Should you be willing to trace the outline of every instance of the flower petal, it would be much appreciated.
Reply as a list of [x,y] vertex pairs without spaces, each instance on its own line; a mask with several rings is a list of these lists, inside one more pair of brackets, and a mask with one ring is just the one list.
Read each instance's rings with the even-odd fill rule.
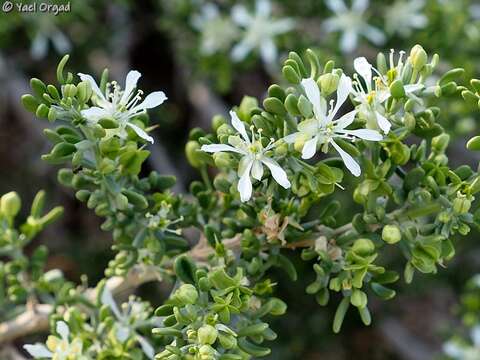
[[377,121],[377,123],[380,128],[384,133],[388,133],[390,131],[391,125],[391,124],[386,117],[385,117],[377,111],[377,112],[374,113]]
[[232,110],[228,113],[230,113],[232,126],[237,130],[248,144],[250,144],[250,139],[247,134],[246,131],[244,123],[238,118],[238,116],[235,111]]
[[332,145],[337,151],[341,157],[344,163],[347,168],[354,176],[358,177],[361,173],[361,169],[358,163],[354,160],[352,156],[345,151],[338,145],[332,140],[330,142]]
[[140,77],[141,77],[141,73],[135,70],[130,70],[126,77],[126,78],[123,95],[122,94],[121,102],[122,104],[126,104],[130,97],[133,90],[137,87],[137,83]]
[[320,91],[318,85],[312,78],[302,79],[301,83],[305,91],[307,97],[310,102],[313,106],[313,110],[315,115],[315,118],[322,123],[323,123],[325,116],[325,109],[321,107],[321,102]]
[[338,14],[338,13],[342,13],[347,11],[347,9],[344,2],[341,0],[327,0],[326,3],[327,7],[332,11]]
[[216,152],[223,152],[225,151],[230,152],[234,152],[242,154],[244,154],[244,152],[232,146],[224,144],[211,144],[209,145],[202,145],[201,150],[205,152],[215,153]]
[[128,338],[130,333],[130,329],[128,327],[121,325],[120,325],[115,333],[117,340],[123,343]]
[[101,298],[101,300],[102,304],[107,305],[109,306],[115,315],[118,319],[122,319],[123,318],[119,310],[110,290],[107,286],[105,286],[102,293]]
[[362,32],[366,38],[376,45],[381,45],[386,42],[386,38],[382,31],[375,27],[366,24]]
[[369,0],[354,0],[352,4],[352,9],[354,12],[358,12],[362,13],[367,9],[369,4]]
[[143,337],[139,335],[137,335],[137,339],[140,344],[142,349],[145,354],[149,359],[153,359],[155,354],[155,351],[151,344]]
[[305,143],[302,150],[302,158],[305,159],[309,159],[313,157],[316,151],[317,141],[318,143],[318,137],[316,136],[311,139],[305,142]]
[[154,143],[154,141],[153,137],[149,136],[145,131],[136,125],[132,123],[127,123],[126,125],[133,129],[138,136],[147,141],[151,143]]
[[471,329],[471,333],[470,335],[473,343],[477,349],[480,345],[480,326],[478,325],[476,326],[475,326]]
[[367,86],[370,90],[371,85],[372,73],[372,66],[367,60],[365,57],[359,57],[354,60],[354,68],[357,73],[365,80]]
[[98,107],[92,107],[81,111],[82,116],[87,119],[93,121],[99,120],[102,118],[109,117],[111,114],[109,112],[102,108]]
[[23,348],[31,355],[35,358],[51,358],[54,354],[48,350],[44,345],[40,344],[33,344],[35,345],[25,344],[27,345],[23,345]]
[[60,335],[63,340],[67,340],[68,342],[69,330],[68,325],[63,321],[58,321],[56,324],[56,332]]
[[256,3],[256,15],[258,16],[267,17],[270,15],[271,11],[271,5],[270,1],[266,0],[257,0]]
[[365,140],[372,141],[380,141],[384,138],[383,137],[379,132],[375,130],[365,129],[359,129],[355,130],[349,130],[344,132],[351,135],[352,135]]
[[346,30],[341,37],[340,42],[340,49],[345,53],[351,53],[357,47],[358,37],[357,33],[356,32],[351,30]]
[[356,109],[345,114],[336,121],[335,128],[336,129],[342,130],[347,127],[353,122],[358,111]]
[[277,162],[269,158],[263,156],[262,161],[269,169],[273,177],[277,183],[286,189],[290,188],[291,187],[291,183],[289,181],[286,173],[280,166]]
[[254,160],[253,163],[251,171],[251,174],[253,178],[260,181],[262,179],[263,173],[263,167],[262,163],[258,160]]
[[275,44],[272,39],[264,39],[260,46],[260,55],[264,63],[269,64],[274,64],[277,59],[277,49]]
[[300,133],[299,132],[295,132],[295,133],[290,134],[284,137],[283,139],[286,143],[290,144],[295,142],[296,139]]
[[234,46],[231,52],[231,57],[233,61],[238,62],[239,62],[245,59],[250,52],[251,52],[253,48],[252,44],[244,40],[242,40]]
[[250,178],[250,171],[252,167],[253,163],[253,161],[249,161],[243,170],[243,172],[240,177],[237,188],[240,194],[241,199],[242,203],[247,201],[251,198],[252,192],[252,184]]
[[243,26],[244,27],[248,27],[249,25],[252,21],[252,17],[243,5],[236,5],[232,7],[231,14],[232,20],[239,25]]
[[160,91],[155,91],[157,92],[150,93],[143,101],[143,102],[129,110],[132,112],[137,112],[137,111],[149,109],[154,108],[162,104],[167,98],[164,92]]
[[404,86],[404,89],[407,94],[410,93],[412,93],[419,90],[423,88],[425,86],[422,84],[409,84]]
[[350,78],[344,74],[342,74],[339,83],[337,91],[337,100],[336,100],[334,109],[328,114],[328,122],[331,122],[340,108],[346,100],[352,90],[352,83]]
[[93,77],[87,74],[79,73],[78,74],[78,75],[82,81],[85,81],[89,83],[92,89],[92,90],[101,100],[106,101],[105,97],[101,91]]

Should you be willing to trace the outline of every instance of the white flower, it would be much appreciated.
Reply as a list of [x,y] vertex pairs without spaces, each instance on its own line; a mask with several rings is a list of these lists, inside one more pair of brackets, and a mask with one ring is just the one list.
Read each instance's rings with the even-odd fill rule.
[[213,153],[218,152],[234,152],[243,156],[240,161],[238,170],[239,180],[237,188],[240,194],[241,200],[244,202],[249,200],[252,194],[252,184],[250,175],[257,180],[261,180],[264,171],[263,168],[264,164],[270,170],[271,174],[277,183],[286,189],[290,188],[291,185],[288,179],[285,171],[281,168],[277,162],[266,155],[267,151],[273,148],[274,144],[273,138],[265,148],[261,142],[261,131],[260,129],[258,139],[255,135],[252,128],[252,140],[248,136],[244,125],[237,115],[234,111],[230,111],[232,125],[238,132],[242,136],[230,136],[228,140],[231,145],[219,144],[203,145],[200,150]]
[[443,349],[444,353],[451,358],[457,360],[476,360],[480,359],[480,326],[476,326],[471,329],[470,336],[472,341],[472,345],[453,340],[448,341],[444,344]]
[[221,15],[216,5],[211,3],[206,3],[202,8],[200,14],[197,14],[192,17],[192,26],[201,32],[201,40],[200,51],[205,55],[211,55],[224,50],[228,49],[233,41],[237,37],[238,29],[232,22],[230,18]]
[[352,0],[352,6],[349,10],[343,0],[327,0],[326,3],[330,10],[335,13],[335,16],[328,19],[322,25],[327,32],[341,32],[343,33],[340,40],[340,49],[344,52],[352,52],[357,46],[359,36],[363,36],[376,45],[382,45],[386,39],[381,30],[368,24],[363,17],[365,12],[368,8],[369,2],[368,0]]
[[[354,68],[358,75],[363,78],[364,86],[359,81],[355,82],[353,88],[354,100],[360,103],[360,112],[364,113],[369,118],[373,118],[378,127],[385,133],[390,132],[391,124],[381,112],[382,107],[381,104],[389,98],[390,94],[388,86],[385,82],[383,76],[363,57],[354,59]],[[372,70],[374,70],[378,76],[372,77]],[[374,84],[372,87],[372,79]]]
[[411,35],[413,30],[424,28],[428,23],[428,18],[421,12],[425,5],[425,0],[415,0],[407,1],[397,0],[394,4],[387,7],[385,18],[385,28],[388,33],[392,34],[396,33],[405,38]]
[[319,144],[324,152],[328,151],[329,144],[332,145],[339,154],[348,169],[353,175],[358,176],[362,173],[359,164],[354,160],[352,156],[345,151],[335,142],[335,138],[350,140],[357,138],[372,141],[378,141],[382,140],[382,135],[375,130],[363,129],[350,130],[346,129],[354,120],[357,110],[354,110],[342,116],[338,119],[335,119],[336,114],[351,92],[352,87],[350,78],[342,74],[339,83],[337,91],[337,99],[334,107],[333,103],[328,111],[326,101],[322,98],[317,84],[312,78],[302,79],[302,85],[305,91],[307,97],[313,107],[313,118],[307,119],[298,124],[298,131],[284,138],[287,143],[292,143],[298,141],[304,143],[302,151],[302,159],[309,159],[313,157]]
[[[151,344],[142,336],[135,331],[135,326],[140,326],[145,324],[145,320],[136,324],[130,324],[130,319],[134,317],[136,321],[145,319],[145,314],[141,303],[130,300],[127,305],[127,311],[122,313],[119,309],[108,287],[106,285],[102,291],[101,300],[102,304],[109,306],[112,311],[119,322],[116,325],[116,330],[115,335],[120,342],[126,341],[130,335],[133,335],[140,345],[144,353],[150,359],[154,359],[155,351]],[[141,319],[136,319],[138,317]]]
[[[388,133],[392,125],[384,115],[385,110],[382,105],[391,95],[389,88],[389,84],[396,80],[401,78],[404,67],[403,58],[404,53],[402,50],[396,65],[393,59],[394,52],[392,48],[390,55],[390,66],[389,73],[395,75],[389,80],[376,69],[363,57],[356,58],[354,61],[354,68],[357,74],[353,75],[356,80],[353,87],[354,100],[360,103],[359,112],[365,115],[369,120],[373,120],[384,133]],[[408,98],[413,99],[417,102],[421,101],[414,93],[425,86],[419,83],[414,84],[407,84],[403,86],[405,94]],[[360,81],[359,77],[364,79]]]
[[270,17],[271,13],[271,3],[267,0],[256,0],[256,10],[255,15],[251,15],[243,5],[235,5],[232,9],[232,18],[235,23],[247,30],[244,37],[232,50],[231,56],[234,61],[242,61],[251,51],[255,49],[259,50],[262,60],[267,64],[271,64],[277,61],[277,49],[274,41],[274,37],[280,34],[285,33],[293,29],[294,25],[293,20],[287,18],[275,20]]
[[127,75],[123,91],[120,86],[114,81],[107,84],[105,94],[103,94],[92,76],[80,73],[78,74],[81,80],[89,83],[95,95],[96,106],[81,111],[81,114],[90,122],[95,123],[103,118],[112,118],[119,122],[119,127],[115,129],[106,129],[109,136],[116,135],[122,138],[127,137],[126,127],[130,127],[140,137],[148,141],[153,143],[153,138],[142,129],[129,121],[146,110],[161,105],[167,98],[162,91],[156,91],[146,96],[142,103],[138,103],[141,99],[143,93],[140,89],[135,93],[138,81],[141,75],[138,71],[132,70]]
[[70,332],[66,323],[62,321],[58,321],[56,324],[56,332],[60,335],[60,339],[56,336],[50,335],[47,340],[46,346],[38,343],[33,345],[28,344],[23,346],[26,351],[35,358],[51,358],[59,360],[82,359],[82,347],[83,345],[81,340],[77,338],[70,342],[69,339]]

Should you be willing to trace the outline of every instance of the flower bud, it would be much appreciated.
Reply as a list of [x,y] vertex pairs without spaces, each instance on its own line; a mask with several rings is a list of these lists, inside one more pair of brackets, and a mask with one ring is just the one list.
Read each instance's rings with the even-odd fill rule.
[[77,99],[82,103],[83,103],[87,102],[90,98],[92,94],[92,90],[90,84],[85,81],[81,81],[77,86]]
[[184,284],[180,286],[180,288],[176,291],[176,295],[177,299],[186,304],[195,304],[198,298],[198,292],[194,285],[188,284]]
[[471,201],[467,199],[468,198],[464,195],[458,195],[458,196],[453,202],[453,209],[455,213],[460,214],[467,214],[471,206]]
[[375,246],[373,242],[369,239],[363,238],[359,239],[357,239],[354,243],[352,247],[352,251],[361,256],[367,256],[372,254],[375,250]]
[[196,141],[188,141],[185,147],[185,153],[188,161],[192,167],[198,168],[202,165],[202,161],[200,160],[197,152],[200,151],[200,144]]
[[213,157],[215,164],[218,168],[225,168],[227,169],[233,167],[234,163],[234,161],[231,155],[227,153],[223,152],[213,153]]
[[214,344],[216,340],[218,335],[218,332],[216,328],[212,326],[207,324],[208,325],[204,325],[198,329],[197,333],[198,337],[198,341],[202,344],[206,344],[209,345]]
[[212,119],[212,130],[213,128],[214,132],[218,132],[217,131],[221,125],[226,124],[226,121],[224,117],[220,115],[215,115]]
[[218,337],[221,345],[226,349],[232,349],[236,347],[237,346],[237,342],[236,338],[232,335],[231,334],[227,334],[219,333]]
[[249,121],[251,117],[251,111],[256,108],[258,107],[258,102],[256,98],[249,96],[244,96],[241,101],[238,111],[238,116],[244,121]]
[[77,93],[77,88],[75,85],[71,84],[65,84],[63,88],[63,93],[64,97],[69,98],[73,98]]
[[432,147],[435,151],[439,153],[443,153],[446,149],[447,148],[449,143],[450,137],[448,134],[444,133],[433,138],[432,141]]
[[336,74],[331,73],[327,73],[322,75],[321,75],[318,82],[320,86],[322,94],[326,96],[330,95],[331,94],[335,91],[336,91],[338,86],[339,80],[339,76]]
[[0,199],[0,212],[4,215],[8,217],[13,217],[17,215],[20,210],[21,206],[21,200],[18,194],[17,193],[12,191],[3,195]]
[[207,345],[202,345],[199,349],[198,354],[198,358],[201,360],[213,360],[215,357],[215,351],[211,346]]
[[286,155],[288,151],[288,144],[283,141],[278,141],[274,151],[276,156],[280,157]]
[[400,241],[402,236],[401,235],[400,229],[395,225],[387,225],[383,228],[382,233],[382,239],[389,244],[394,244]]
[[396,80],[389,86],[390,92],[393,98],[397,99],[402,98],[405,96],[405,91],[404,86],[402,80],[398,79]]
[[428,56],[423,47],[417,44],[411,50],[409,59],[414,69],[414,70],[418,71],[422,69],[424,67],[428,60]]

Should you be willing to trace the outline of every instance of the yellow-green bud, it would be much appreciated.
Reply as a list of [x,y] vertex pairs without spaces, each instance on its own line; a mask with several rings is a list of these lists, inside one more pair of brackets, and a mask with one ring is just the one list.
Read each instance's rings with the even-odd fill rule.
[[213,153],[213,158],[216,166],[219,168],[229,168],[233,166],[233,159],[231,155],[227,153],[223,152]]
[[428,60],[428,56],[422,46],[417,44],[411,50],[409,59],[414,69],[414,70],[418,71],[422,69],[426,64]]
[[363,238],[359,239],[357,239],[354,243],[352,247],[353,252],[354,252],[358,255],[363,256],[367,256],[372,254],[375,250],[375,246],[373,242],[369,239]]
[[405,95],[405,91],[404,86],[402,80],[398,79],[394,81],[393,82],[389,88],[392,96],[397,99],[399,98],[403,98]]
[[210,325],[204,325],[198,329],[197,333],[198,337],[198,341],[202,344],[212,345],[216,341],[218,334],[218,332],[216,328]]
[[13,217],[17,215],[20,210],[21,206],[21,200],[18,194],[17,193],[12,191],[3,195],[0,199],[0,212],[4,215],[8,217]]
[[223,135],[233,135],[234,133],[234,132],[230,126],[228,124],[224,123],[225,124],[220,125],[217,130],[217,136],[219,137]]
[[464,214],[468,212],[471,206],[471,201],[467,199],[468,198],[464,195],[459,195],[453,202],[453,210],[458,214]]
[[218,337],[221,345],[226,349],[232,349],[236,347],[237,346],[237,342],[236,338],[232,335],[231,334],[227,334],[219,333]]
[[212,119],[212,128],[216,133],[217,131],[221,125],[223,125],[227,123],[224,117],[220,115],[215,115]]
[[389,244],[394,244],[400,241],[402,236],[399,228],[395,225],[387,225],[383,228],[382,233],[382,239]]
[[188,141],[185,147],[185,153],[188,161],[192,167],[198,168],[202,165],[202,161],[200,160],[197,152],[200,151],[200,144],[196,141]]
[[198,355],[199,360],[213,360],[215,357],[215,350],[209,345],[203,345],[199,348]]
[[81,81],[77,86],[77,94],[78,94],[77,98],[80,102],[84,103],[88,101],[92,95],[92,91],[91,87],[89,83],[85,81]]
[[251,112],[253,109],[258,107],[258,102],[256,98],[249,96],[244,96],[241,101],[238,111],[238,116],[244,121],[249,121],[251,117]]
[[195,304],[198,298],[198,292],[196,288],[193,285],[189,284],[182,284],[176,293],[176,297],[182,302],[186,304]]
[[320,84],[321,92],[326,96],[327,96],[331,94],[335,91],[337,90],[338,85],[339,81],[339,77],[337,74],[331,73],[328,73],[321,75],[318,81],[319,86]]
[[276,156],[283,156],[287,154],[288,150],[288,144],[283,141],[278,141],[274,151]]
[[65,84],[63,88],[63,93],[65,97],[69,98],[74,97],[77,93],[77,88],[75,85],[71,84]]
[[437,136],[432,139],[432,147],[435,151],[439,153],[443,153],[446,149],[447,148],[449,143],[450,137],[448,134],[442,134]]

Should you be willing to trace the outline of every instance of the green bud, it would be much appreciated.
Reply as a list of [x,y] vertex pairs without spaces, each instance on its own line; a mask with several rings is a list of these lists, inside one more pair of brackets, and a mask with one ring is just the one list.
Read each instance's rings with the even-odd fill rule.
[[286,80],[293,84],[299,84],[301,80],[300,76],[298,74],[291,65],[287,65],[283,67],[282,70],[283,75]]
[[468,198],[464,195],[458,195],[458,196],[453,202],[453,209],[455,213],[460,214],[467,214],[471,206],[471,201],[467,199]]
[[54,122],[56,120],[57,116],[57,110],[56,112],[55,108],[51,107],[48,112],[48,113],[47,117],[49,122]]
[[81,81],[77,86],[77,99],[82,103],[86,103],[90,98],[92,94],[92,90],[90,84],[85,81]]
[[233,335],[229,334],[219,333],[218,337],[219,339],[220,344],[226,349],[232,349],[236,347],[237,345],[237,341],[235,337]]
[[279,115],[285,115],[286,113],[285,107],[282,101],[275,97],[269,97],[264,100],[263,103],[264,108],[269,112],[272,113]]
[[54,208],[40,219],[39,222],[42,226],[46,226],[52,223],[58,219],[62,216],[64,211],[63,207],[59,206],[58,206]]
[[39,106],[39,102],[37,101],[35,97],[30,94],[29,94],[22,95],[21,100],[21,101],[26,110],[33,113],[36,113],[37,107]]
[[288,150],[288,144],[283,141],[279,141],[275,147],[274,149],[275,155],[279,157],[284,156],[287,154]]
[[18,213],[20,211],[21,205],[21,200],[19,196],[16,192],[12,191],[3,195],[0,199],[0,212],[4,215],[8,217],[15,217]]
[[475,151],[480,151],[480,136],[474,136],[468,141],[466,146],[468,150]]
[[175,296],[182,302],[186,304],[195,304],[198,298],[198,292],[194,285],[190,284],[182,284],[176,292]]
[[448,134],[444,133],[433,138],[432,141],[432,147],[435,151],[439,153],[443,153],[446,149],[447,148],[449,143],[450,137]]
[[118,128],[119,125],[117,121],[113,118],[103,118],[98,121],[98,123],[105,129],[111,129]]
[[409,59],[414,69],[414,70],[419,71],[424,67],[428,60],[428,56],[422,46],[417,44],[411,50]]
[[227,123],[224,117],[220,115],[215,115],[212,119],[212,130],[213,128],[214,132],[217,132],[219,127]]
[[306,118],[308,118],[312,116],[313,112],[313,107],[310,101],[303,95],[301,95],[298,100],[297,106],[301,114],[302,115]]
[[270,311],[270,314],[275,316],[279,316],[285,314],[286,310],[287,310],[287,306],[285,302],[277,298],[272,298],[269,302],[272,307]]
[[321,75],[318,81],[318,83],[320,86],[321,92],[326,96],[327,96],[333,93],[337,89],[339,81],[339,76],[336,74],[331,73],[328,73]]
[[375,250],[375,246],[373,242],[369,239],[363,238],[359,239],[357,239],[354,243],[352,247],[352,251],[361,256],[367,256],[372,254]]
[[198,339],[198,341],[202,344],[212,345],[216,341],[218,334],[218,333],[217,329],[212,326],[207,324],[208,325],[204,325],[198,329],[197,333]]
[[240,119],[244,121],[249,121],[251,117],[251,111],[256,108],[258,107],[258,102],[256,98],[249,96],[244,96],[241,101],[240,105],[237,112]]
[[402,98],[405,96],[405,91],[403,83],[400,79],[397,79],[389,86],[392,97],[397,99]]
[[77,93],[77,88],[75,85],[71,84],[68,84],[63,86],[63,93],[64,97],[69,98],[74,98]]
[[226,169],[230,168],[234,165],[234,161],[233,157],[229,154],[224,152],[213,153],[213,158],[216,166],[219,168],[226,168]]
[[196,141],[188,141],[185,147],[185,153],[188,161],[192,167],[197,168],[202,167],[203,163],[198,153],[200,151],[200,144]]
[[198,359],[201,360],[211,360],[215,359],[215,350],[209,345],[203,345],[199,348],[198,353]]
[[402,236],[401,235],[400,229],[395,225],[387,225],[383,228],[382,233],[382,239],[389,244],[394,244],[400,241]]
[[48,118],[49,111],[49,107],[43,103],[39,105],[36,110],[36,116],[40,118]]

